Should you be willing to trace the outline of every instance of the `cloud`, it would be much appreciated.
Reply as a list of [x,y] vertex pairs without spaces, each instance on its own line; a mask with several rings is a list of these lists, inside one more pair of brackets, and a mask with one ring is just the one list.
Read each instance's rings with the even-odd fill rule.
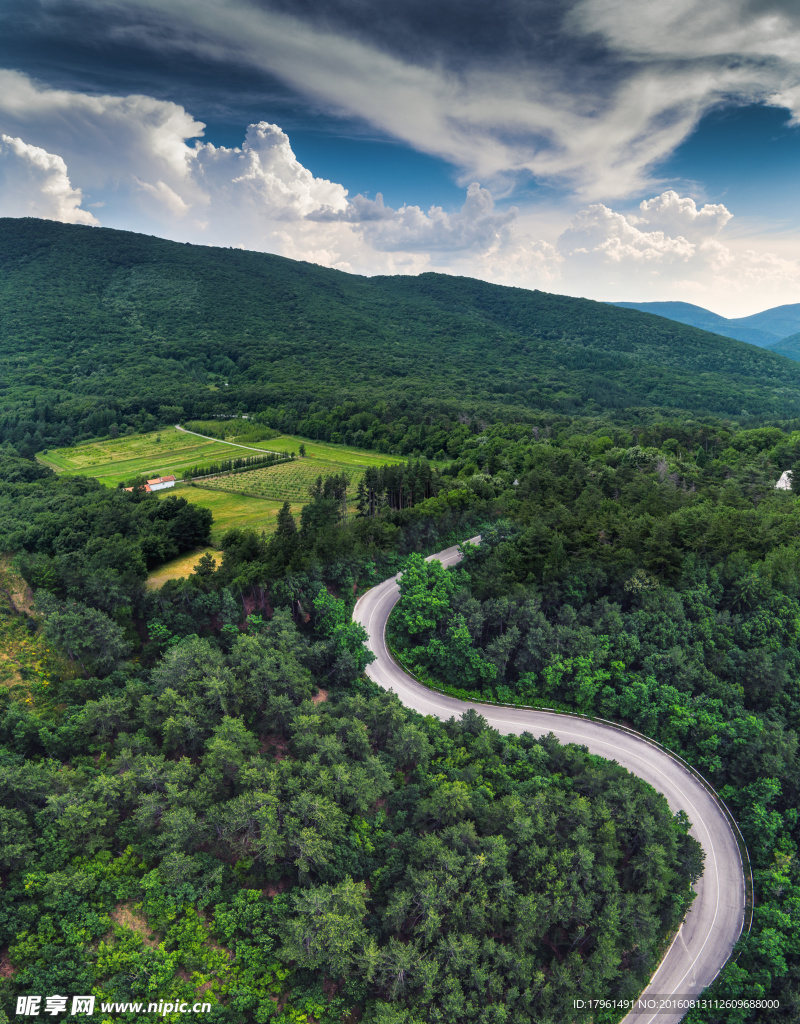
[[172,188],[186,176],[192,159],[192,151],[185,142],[202,134],[205,125],[194,120],[180,105],[142,95],[119,96],[86,94],[70,90],[49,88],[18,72],[0,69],[0,131],[22,136],[31,144],[60,154],[86,192],[111,186],[134,175],[144,181],[162,180]]
[[460,210],[450,214],[441,207],[433,206],[425,212],[417,205],[406,205],[397,210],[386,207],[380,195],[373,201],[357,195],[348,206],[345,217],[352,222],[359,223],[367,240],[379,251],[406,251],[447,253],[488,251],[503,243],[508,237],[508,229],[515,219],[518,211],[513,207],[503,212],[497,211],[491,193],[476,182],[472,182],[467,189],[465,201]]
[[[790,0],[570,0],[557,5],[541,0],[500,0],[490,11],[474,2],[400,0],[380,18],[369,17],[363,2],[308,0],[300,6],[270,0],[99,0],[71,0],[70,13],[83,10],[87,29],[112,45],[140,46],[158,54],[163,65],[175,52],[219,67],[248,68],[276,78],[326,111],[356,117],[422,151],[447,159],[458,169],[463,185],[477,179],[497,190],[529,176],[571,190],[585,200],[627,197],[651,187],[658,179],[658,164],[689,135],[705,112],[723,103],[761,103],[786,106],[797,116],[800,109],[800,14]],[[49,0],[48,14],[64,10],[63,0]]]
[[339,184],[315,176],[296,159],[287,136],[277,125],[262,122],[249,126],[242,148],[216,147],[209,143],[195,145],[196,179],[209,193],[215,203],[225,199],[254,212],[261,210],[278,219],[294,219],[312,216],[336,216],[346,211],[348,191]]
[[64,160],[59,156],[25,142],[20,138],[1,134],[0,139],[0,216],[29,216],[77,224],[99,224],[89,211],[81,208],[82,198],[81,189],[72,187]]
[[660,229],[667,233],[676,234],[690,238],[702,238],[718,234],[729,222],[734,215],[722,204],[706,204],[699,208],[691,197],[681,197],[673,190],[668,190],[658,196],[640,203],[639,208],[643,214],[641,221],[653,229]]
[[593,204],[578,212],[555,244],[562,261],[561,283],[572,293],[602,299],[646,301],[682,299],[709,306],[730,316],[742,315],[782,303],[796,301],[797,283],[800,279],[800,261],[763,249],[758,251],[736,236],[725,239],[725,229],[734,216],[723,204],[708,204],[698,207],[694,200],[670,190],[640,203],[637,212],[618,212],[603,204]]
[[675,191],[670,190],[639,204],[640,215],[618,213],[603,204],[593,204],[579,212],[559,240],[560,249],[565,255],[598,257],[609,263],[651,264],[687,263],[708,249],[708,244],[725,226],[733,216],[723,204],[707,204],[699,208],[691,197],[679,197]]

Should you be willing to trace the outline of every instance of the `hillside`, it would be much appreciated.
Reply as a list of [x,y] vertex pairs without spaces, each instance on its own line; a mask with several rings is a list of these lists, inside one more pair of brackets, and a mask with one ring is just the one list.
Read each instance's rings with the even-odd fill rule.
[[[28,219],[1,219],[0,224],[0,336],[5,438],[32,451],[119,429],[151,429],[184,416],[225,415],[240,409],[287,408],[307,418],[347,401],[351,420],[365,410],[390,402],[393,417],[420,424],[434,410],[498,417],[545,410],[574,414],[647,407],[740,416],[800,416],[800,368],[784,358],[692,328],[612,305],[441,275],[367,279],[267,254],[180,244],[137,234]],[[299,431],[315,436],[309,424]]]
[[771,350],[790,359],[800,361],[800,331],[781,339],[778,343],[771,347]]
[[634,309],[652,314],[761,347],[767,348],[794,359],[799,357],[782,343],[800,330],[800,304],[781,305],[746,317],[728,319],[702,307],[685,302],[667,301],[663,302],[617,302],[612,304],[618,307]]

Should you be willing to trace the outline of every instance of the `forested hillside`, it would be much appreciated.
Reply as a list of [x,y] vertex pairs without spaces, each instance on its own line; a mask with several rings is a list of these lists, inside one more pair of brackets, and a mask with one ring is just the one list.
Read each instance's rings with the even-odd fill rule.
[[694,304],[674,301],[658,302],[613,302],[618,307],[635,309],[656,315],[775,351],[781,351],[782,340],[796,333],[800,325],[800,304],[792,304],[771,308],[749,316],[729,319]]
[[569,414],[663,408],[713,412],[730,416],[791,416],[800,414],[800,367],[781,357],[684,326],[604,304],[439,275],[367,279],[259,253],[184,245],[140,235],[29,219],[0,220],[0,367],[4,412],[1,435],[26,453],[112,432],[154,428],[179,419],[257,410],[283,431],[359,444],[380,442],[433,456],[443,447],[439,431],[460,414],[478,414],[487,420],[517,418],[547,410]]

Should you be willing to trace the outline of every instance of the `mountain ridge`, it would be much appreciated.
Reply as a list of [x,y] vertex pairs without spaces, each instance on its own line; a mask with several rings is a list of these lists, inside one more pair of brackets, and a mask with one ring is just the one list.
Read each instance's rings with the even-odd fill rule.
[[781,343],[800,332],[800,303],[780,305],[742,318],[726,318],[703,307],[680,301],[644,302],[626,302],[610,303],[620,308],[627,308],[649,313],[761,347],[775,350],[793,359],[800,359],[800,353],[791,354],[778,349]]
[[800,416],[800,368],[782,356],[683,325],[605,303],[440,274],[366,278],[269,254],[191,245],[112,229],[67,225],[45,220],[0,218],[0,366],[6,403],[80,404],[90,418],[132,409],[157,418],[231,413],[240,408],[352,403],[355,410],[389,402],[395,413],[418,423],[426,407],[442,406],[488,419],[543,411],[586,415],[608,410],[680,410],[731,416]]

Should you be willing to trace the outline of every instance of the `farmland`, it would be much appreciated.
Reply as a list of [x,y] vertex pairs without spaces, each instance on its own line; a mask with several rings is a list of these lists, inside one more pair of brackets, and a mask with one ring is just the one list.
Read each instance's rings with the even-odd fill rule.
[[315,463],[336,463],[339,472],[354,467],[369,468],[367,467],[404,463],[406,459],[399,456],[366,451],[342,445],[336,445],[310,441],[290,435],[282,435],[267,441],[254,442],[253,447],[279,452],[298,452],[300,443],[304,445],[306,459]]
[[[346,472],[350,478],[348,492],[352,501],[358,482],[368,467],[403,462],[401,458],[340,446],[309,441],[288,434],[266,441],[257,441],[247,445],[255,449],[298,453],[302,443],[306,458],[236,474],[224,474],[191,486],[179,483],[175,488],[158,492],[160,500],[173,494],[211,510],[213,516],[212,545],[219,546],[226,531],[233,528],[248,528],[269,534],[274,532],[276,516],[284,501],[289,501],[293,515],[298,519],[301,507],[309,501],[309,489],[319,477]],[[77,446],[40,453],[36,458],[61,474],[90,476],[111,487],[138,477],[173,475],[180,479],[185,470],[250,454],[247,450],[222,440],[209,440],[168,426],[155,432],[89,442]],[[157,586],[169,579],[190,574],[200,555],[194,554],[177,559],[158,569],[151,577],[151,586]],[[207,424],[223,433],[247,438],[245,425],[240,421]]]
[[[250,529],[269,534],[275,531],[275,520],[285,498],[278,500],[268,500],[243,494],[209,489],[203,486],[180,485],[173,490],[157,492],[159,498],[163,499],[171,495],[182,497],[188,501],[211,510],[214,517],[212,527],[212,545],[219,546],[222,536],[227,530],[235,528]],[[294,516],[299,517],[301,507],[307,500],[307,496],[303,502],[289,503]]]
[[334,463],[341,468],[352,466],[366,468],[370,466],[401,463],[407,460],[400,456],[384,454],[343,445],[338,445],[313,441],[292,435],[280,435],[264,440],[251,440],[258,428],[238,419],[227,421],[200,421],[192,424],[191,429],[197,429],[199,433],[206,432],[214,436],[224,437],[228,443],[244,445],[249,448],[292,454],[298,454],[300,445],[304,446],[305,458],[321,462]]
[[319,476],[325,476],[346,472],[350,479],[348,495],[352,500],[359,481],[363,476],[364,470],[360,467],[306,460],[299,460],[237,474],[216,477],[202,481],[202,487],[250,495],[275,501],[294,501],[304,505],[309,499],[309,490]]
[[181,476],[184,471],[197,465],[209,464],[246,453],[220,441],[208,441],[170,427],[154,432],[86,443],[73,448],[62,448],[41,453],[37,459],[57,472],[69,475],[86,475],[96,478],[108,486],[115,486],[139,476],[150,477],[168,475]]

